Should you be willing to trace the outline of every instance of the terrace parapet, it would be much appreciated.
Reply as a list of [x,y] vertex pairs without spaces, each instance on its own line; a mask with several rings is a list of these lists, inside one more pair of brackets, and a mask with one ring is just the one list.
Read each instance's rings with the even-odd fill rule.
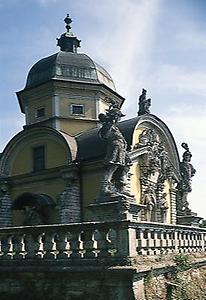
[[24,261],[23,264],[30,264],[32,260],[40,263],[44,261],[52,261],[53,263],[61,261],[70,264],[82,263],[87,261],[100,262],[102,259],[109,264],[120,262],[128,262],[130,258],[137,258],[142,255],[162,255],[172,253],[181,253],[206,252],[206,229],[180,225],[171,225],[147,222],[115,221],[117,222],[95,222],[68,224],[52,225],[48,225],[2,228],[0,230],[0,238],[1,242],[0,253],[0,261]]

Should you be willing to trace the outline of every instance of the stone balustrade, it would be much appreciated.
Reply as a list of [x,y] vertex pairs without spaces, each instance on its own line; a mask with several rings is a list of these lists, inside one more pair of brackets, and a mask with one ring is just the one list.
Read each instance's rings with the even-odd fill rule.
[[206,251],[206,229],[196,227],[177,225],[161,224],[155,223],[145,222],[143,223],[139,223],[135,226],[137,235],[137,248],[137,254],[142,255],[156,255],[174,253],[180,253],[199,252]]
[[135,257],[139,255],[155,255],[171,253],[181,253],[206,251],[206,230],[201,228],[177,225],[169,225],[157,223],[143,222],[118,221],[116,222],[96,222],[69,224],[48,225],[2,228],[0,230],[0,260],[31,260],[35,259],[44,260],[65,260],[70,261],[91,259],[95,260],[104,259],[120,259],[128,257]]

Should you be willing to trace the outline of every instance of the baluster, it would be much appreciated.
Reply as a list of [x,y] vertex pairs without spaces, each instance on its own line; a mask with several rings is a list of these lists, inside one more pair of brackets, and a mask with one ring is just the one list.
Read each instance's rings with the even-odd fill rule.
[[96,250],[94,244],[95,244],[94,241],[94,231],[93,229],[89,229],[84,232],[83,247],[86,252],[85,251],[84,257],[87,258],[94,258],[96,257],[95,250]]
[[167,253],[172,253],[172,235],[171,231],[169,233],[168,231],[166,235],[167,243]]
[[204,233],[204,251],[206,251],[206,233]]
[[38,237],[31,234],[32,233],[27,233],[29,234],[26,234],[24,239],[25,247],[26,256],[24,257],[27,259],[34,259],[36,258],[36,254],[39,248],[39,246]]
[[160,248],[161,254],[165,254],[166,242],[164,234],[164,233],[161,229],[160,236]]
[[187,251],[187,242],[186,233],[185,230],[182,234],[183,242],[183,246],[184,244],[183,248],[183,252],[186,253]]
[[71,233],[71,238],[69,240],[72,253],[71,254],[71,258],[81,258],[80,249],[81,251],[80,246],[80,241],[81,243],[80,236],[80,232],[78,231],[73,230]]
[[109,251],[108,249],[108,251],[111,256],[115,256],[117,253],[117,235],[115,230],[111,229],[110,229],[108,233]]
[[190,233],[186,232],[184,238],[185,236],[185,251],[188,252],[189,252],[189,244],[190,246],[189,241],[189,234]]
[[15,254],[14,249],[13,239],[15,238],[13,236],[9,236],[8,239],[8,251],[7,255],[9,259],[13,259],[13,258]]
[[160,253],[160,241],[158,233],[158,231],[154,231],[154,246],[155,248],[154,253],[155,255],[159,255]]
[[57,256],[58,259],[68,259],[70,257],[71,253],[70,245],[69,240],[70,233],[62,232],[60,234],[59,232],[56,238],[56,248],[58,253]]
[[196,237],[195,233],[192,233],[192,242],[193,248],[192,246],[193,252],[196,252],[196,242],[195,237]]
[[144,255],[148,254],[147,253],[147,231],[144,229],[138,229],[140,230],[139,233],[139,239],[138,244],[139,250],[139,254]]
[[45,252],[44,258],[47,259],[55,259],[57,255],[58,254],[56,248],[55,235],[56,234],[47,232],[45,235],[44,244],[44,254]]
[[141,239],[142,230],[139,228],[137,228],[136,231],[136,240],[137,250],[137,254],[141,254],[141,250],[142,246]]
[[4,254],[3,250],[2,247],[3,249],[2,245],[3,241],[3,237],[1,235],[0,240],[0,258],[1,260]]
[[197,251],[200,252],[201,250],[201,233],[196,234],[198,235],[198,244]]
[[188,251],[191,252],[192,252],[192,243],[191,236],[191,232],[189,232],[188,235]]
[[26,254],[24,240],[25,235],[21,235],[19,234],[17,235],[16,235],[13,241],[14,243],[14,249],[15,253],[14,258],[17,259],[25,259]]
[[148,229],[147,232],[147,255],[152,255],[153,253],[152,247],[154,246],[153,243],[152,234],[151,229]]
[[9,260],[13,258],[13,256],[11,255],[13,252],[13,246],[11,238],[13,237],[6,235],[2,238],[2,247],[1,247],[2,252],[3,256],[2,254],[2,259],[6,259]]
[[102,228],[104,229],[99,229],[99,240],[97,242],[97,247],[99,251],[98,256],[98,257],[103,258],[103,257],[107,257],[109,256],[108,249],[109,243],[107,237],[108,233],[108,229]]
[[36,252],[36,257],[41,259],[44,258],[45,253],[44,249],[45,233],[40,233],[38,236],[37,241],[38,239],[38,246],[39,246]]
[[177,253],[179,249],[179,242],[178,237],[178,233],[176,230],[174,233],[174,245],[173,243],[174,248],[174,252],[176,252]]
[[200,233],[200,251],[202,252],[203,251],[204,253],[204,233]]
[[1,238],[1,252],[2,256],[1,254],[1,259],[9,259],[9,256],[8,258],[7,254],[9,250],[8,240],[8,236],[7,235],[3,235]]

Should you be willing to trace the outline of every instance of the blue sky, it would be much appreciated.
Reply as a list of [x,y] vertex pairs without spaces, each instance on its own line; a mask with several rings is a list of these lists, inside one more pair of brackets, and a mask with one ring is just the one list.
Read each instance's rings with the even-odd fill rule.
[[129,117],[136,116],[138,97],[143,86],[148,90],[148,96],[152,98],[152,112],[166,122],[175,137],[181,157],[183,151],[179,146],[183,140],[188,143],[193,154],[192,163],[198,171],[193,180],[193,191],[189,197],[192,209],[206,219],[206,191],[204,182],[206,161],[205,155],[206,147],[206,21],[206,1],[201,0],[79,0],[0,0],[0,34],[1,38],[0,57],[0,89],[1,93],[0,102],[0,151],[2,151],[5,145],[11,137],[21,130],[24,120],[19,108],[15,92],[24,88],[27,73],[32,65],[41,58],[57,52],[56,39],[64,30],[64,16],[69,12],[73,20],[72,29],[82,41],[80,51],[88,54],[97,62],[107,69],[114,79],[118,92],[127,99],[122,110]]

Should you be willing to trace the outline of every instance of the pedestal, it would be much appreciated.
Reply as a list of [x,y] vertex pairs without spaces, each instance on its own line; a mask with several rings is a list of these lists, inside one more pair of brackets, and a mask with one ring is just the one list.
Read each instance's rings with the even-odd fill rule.
[[194,226],[199,227],[200,223],[200,221],[204,218],[198,217],[196,213],[191,213],[191,215],[189,215],[177,216],[177,223],[180,225]]
[[134,202],[134,198],[130,197],[132,198],[121,196],[110,197],[109,198],[105,198],[105,201],[102,201],[98,203],[92,204],[90,204],[87,208],[91,211],[92,215],[91,217],[91,221],[112,221],[121,220],[140,221],[140,211],[145,208],[145,205],[137,204]]

